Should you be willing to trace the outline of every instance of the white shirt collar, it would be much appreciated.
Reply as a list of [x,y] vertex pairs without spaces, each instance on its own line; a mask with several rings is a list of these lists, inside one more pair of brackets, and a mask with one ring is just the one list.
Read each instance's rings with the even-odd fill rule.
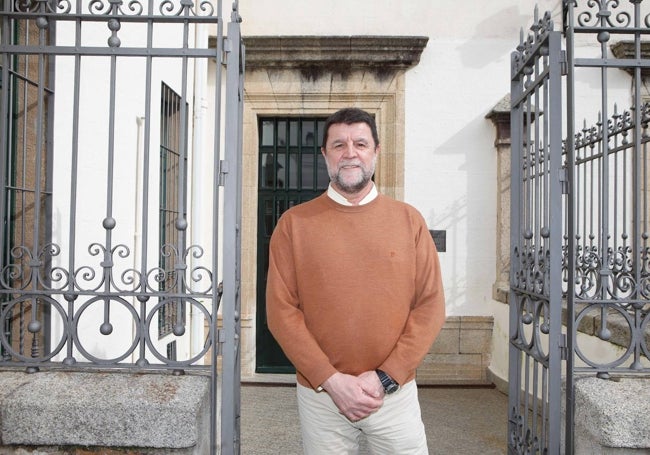
[[[330,184],[327,191],[327,195],[336,202],[342,205],[351,206],[353,205],[342,195],[334,189],[330,182]],[[378,195],[378,191],[373,181],[372,183],[372,187],[369,193],[360,201],[358,205],[363,205],[368,203],[375,199]]]

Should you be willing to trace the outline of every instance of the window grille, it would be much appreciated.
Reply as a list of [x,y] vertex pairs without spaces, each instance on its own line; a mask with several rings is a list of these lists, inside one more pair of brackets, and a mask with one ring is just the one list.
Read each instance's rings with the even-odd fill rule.
[[[10,289],[19,289],[26,285],[30,264],[28,254],[22,254],[27,250],[32,251],[49,243],[52,229],[46,221],[51,215],[51,137],[49,101],[53,94],[52,85],[47,77],[39,81],[39,58],[45,69],[49,68],[49,58],[32,55],[13,55],[8,64],[6,80],[0,77],[0,111],[7,113],[1,118],[6,136],[6,147],[0,154],[5,160],[4,188],[5,203],[1,221],[5,227],[2,238],[4,256],[0,260],[0,265],[15,264],[14,273],[4,275],[5,283]],[[36,305],[38,299],[34,298],[30,304],[25,301],[15,306],[0,328],[15,351],[25,355],[41,355],[49,351],[49,313],[40,305]],[[20,23],[11,21],[10,34],[13,44],[28,45],[38,42],[38,30],[31,20]],[[44,329],[35,335],[26,329],[35,308],[37,312],[36,319],[44,322]],[[0,300],[7,302],[15,296],[10,293],[1,293]],[[0,358],[10,358],[0,345]],[[50,42],[50,37],[47,33],[43,41]],[[49,261],[43,266],[49,270]],[[0,313],[5,308],[0,303]],[[49,273],[43,273],[46,281]],[[0,59],[0,74],[3,68]]]
[[[180,164],[182,148],[187,144],[186,138],[181,138],[181,131],[187,131],[187,128],[181,128],[181,97],[166,84],[162,82],[161,93],[160,157],[160,208],[159,212],[160,250],[159,265],[165,276],[160,277],[160,291],[174,292],[179,282],[174,265],[175,257],[168,252],[168,246],[176,243],[174,235],[177,231],[174,224],[181,214],[179,213],[178,188],[179,182],[186,182],[186,178],[180,179]],[[162,306],[158,316],[159,336],[161,338],[172,333],[173,327],[180,318],[184,318],[182,302],[170,298],[167,303]],[[183,107],[187,110],[187,104]]]

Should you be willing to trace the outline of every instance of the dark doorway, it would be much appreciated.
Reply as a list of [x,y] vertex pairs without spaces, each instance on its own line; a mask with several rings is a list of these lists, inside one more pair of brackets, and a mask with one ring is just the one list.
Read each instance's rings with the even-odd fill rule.
[[284,211],[293,206],[309,200],[323,193],[327,188],[329,180],[324,159],[320,152],[325,118],[303,118],[267,117],[260,118],[258,123],[259,141],[258,221],[257,288],[256,371],[260,373],[291,373],[295,370],[269,331],[266,318],[266,307],[265,294],[268,265],[268,250],[270,238],[277,221]]

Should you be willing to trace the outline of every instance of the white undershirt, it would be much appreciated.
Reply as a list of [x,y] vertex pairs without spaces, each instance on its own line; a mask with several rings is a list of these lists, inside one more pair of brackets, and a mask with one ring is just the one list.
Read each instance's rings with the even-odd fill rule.
[[[350,206],[355,205],[348,201],[345,197],[335,190],[330,182],[330,184],[327,191],[327,195],[336,202],[342,205]],[[368,203],[375,199],[379,195],[374,182],[372,182],[372,187],[369,193],[360,201],[359,201],[358,205],[363,205]]]

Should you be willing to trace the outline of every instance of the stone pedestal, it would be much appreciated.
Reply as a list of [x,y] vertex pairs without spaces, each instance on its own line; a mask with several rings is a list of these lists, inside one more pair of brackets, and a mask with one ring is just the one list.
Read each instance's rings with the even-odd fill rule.
[[117,454],[128,453],[166,455],[176,454],[191,455],[202,455],[209,452],[209,378],[202,376],[174,376],[167,374],[152,374],[45,372],[30,374],[19,372],[0,372],[0,452],[4,455],[45,453],[49,455],[90,454],[101,448],[101,454]]
[[575,399],[574,454],[579,455],[633,455],[650,454],[650,428],[647,423],[650,415],[650,378],[632,377],[609,380],[588,377],[575,380],[574,395]]

